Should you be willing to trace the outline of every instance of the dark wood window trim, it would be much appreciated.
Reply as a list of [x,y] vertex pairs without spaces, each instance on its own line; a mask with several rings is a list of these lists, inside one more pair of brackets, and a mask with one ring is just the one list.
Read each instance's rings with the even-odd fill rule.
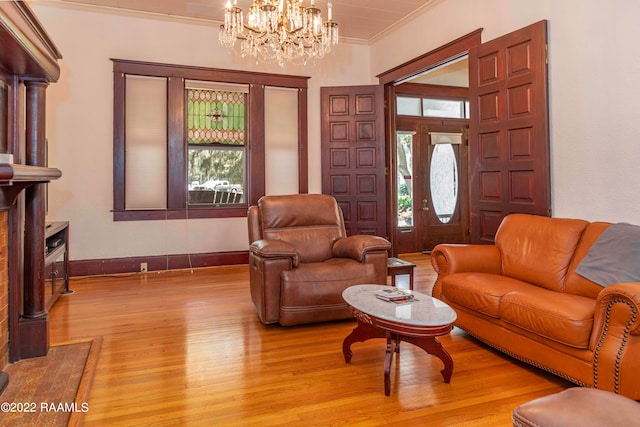
[[[258,199],[265,194],[265,178],[264,89],[268,86],[298,89],[299,153],[298,165],[299,193],[308,192],[307,103],[307,85],[309,77],[249,72],[116,59],[112,59],[114,76],[114,170],[113,217],[115,221],[240,217],[246,216],[248,205],[257,203]],[[184,121],[185,111],[183,92],[184,83],[187,79],[250,85],[249,104],[249,120],[247,126],[246,202],[241,205],[221,206],[188,206],[186,186],[186,149]],[[169,160],[167,174],[167,209],[126,210],[125,206],[125,92],[125,75],[137,75],[167,78],[168,103],[167,132],[167,152]]]

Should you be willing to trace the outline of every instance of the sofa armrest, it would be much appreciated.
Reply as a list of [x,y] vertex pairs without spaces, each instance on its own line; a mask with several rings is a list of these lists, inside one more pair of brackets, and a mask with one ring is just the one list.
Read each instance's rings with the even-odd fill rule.
[[496,274],[500,274],[501,270],[501,255],[499,249],[494,245],[445,244],[439,244],[433,250],[431,256],[431,263],[433,267],[438,275],[432,294],[434,297],[439,298],[441,294],[442,281],[447,275],[462,272],[478,272]]
[[292,262],[293,267],[298,267],[300,255],[294,246],[287,242],[280,240],[273,240],[263,239],[254,241],[250,246],[250,252],[260,257],[273,259],[274,258],[290,258]]
[[602,331],[603,327],[607,324],[617,323],[625,326],[625,330],[632,335],[640,336],[640,282],[632,282],[628,283],[618,283],[605,287],[598,295],[596,302],[596,311],[594,315],[594,331],[598,330]]
[[591,340],[598,338],[606,328],[614,324],[623,325],[625,332],[634,336],[640,336],[640,282],[631,282],[627,283],[620,283],[607,286],[599,293],[596,302],[596,310],[594,316],[594,335]]
[[640,322],[640,282],[612,284],[606,287],[597,296],[594,317],[594,325],[590,342],[590,348],[594,353],[593,366],[595,387],[630,396],[638,396],[637,388],[632,390],[640,381]]
[[362,263],[367,253],[374,251],[388,251],[391,247],[391,243],[382,237],[367,235],[356,235],[343,238],[338,240],[334,243],[332,251],[333,256],[337,258],[352,258]]

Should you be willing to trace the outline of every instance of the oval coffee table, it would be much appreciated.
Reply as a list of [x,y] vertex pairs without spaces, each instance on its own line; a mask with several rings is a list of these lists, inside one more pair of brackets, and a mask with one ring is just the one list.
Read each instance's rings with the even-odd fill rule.
[[441,344],[436,337],[446,335],[451,331],[453,323],[457,317],[455,311],[445,303],[428,295],[413,291],[414,299],[409,302],[398,303],[385,301],[377,298],[375,294],[375,290],[388,289],[388,285],[355,285],[346,289],[342,295],[345,301],[349,305],[358,324],[348,336],[343,340],[343,352],[346,363],[350,363],[352,355],[351,345],[356,342],[363,342],[372,338],[386,338],[387,342],[384,371],[384,379],[385,395],[390,396],[390,368],[394,352],[399,354],[399,343],[404,341],[420,347],[428,353],[436,356],[445,364],[441,372],[445,383],[450,383],[453,367],[453,362],[451,357]]

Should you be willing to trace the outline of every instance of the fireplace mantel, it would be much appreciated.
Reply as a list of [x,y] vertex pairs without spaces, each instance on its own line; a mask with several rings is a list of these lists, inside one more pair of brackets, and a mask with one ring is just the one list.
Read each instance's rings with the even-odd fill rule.
[[17,197],[21,191],[28,187],[36,184],[45,183],[59,178],[62,174],[60,170],[56,168],[7,163],[0,163],[0,211],[5,210],[14,204]]

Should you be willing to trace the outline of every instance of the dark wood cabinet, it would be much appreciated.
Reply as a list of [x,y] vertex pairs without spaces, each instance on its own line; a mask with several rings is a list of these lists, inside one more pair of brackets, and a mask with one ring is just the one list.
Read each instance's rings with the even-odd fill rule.
[[69,222],[50,222],[45,225],[45,308],[48,312],[60,295],[71,292],[69,290],[68,266],[69,260],[68,254],[69,248]]

